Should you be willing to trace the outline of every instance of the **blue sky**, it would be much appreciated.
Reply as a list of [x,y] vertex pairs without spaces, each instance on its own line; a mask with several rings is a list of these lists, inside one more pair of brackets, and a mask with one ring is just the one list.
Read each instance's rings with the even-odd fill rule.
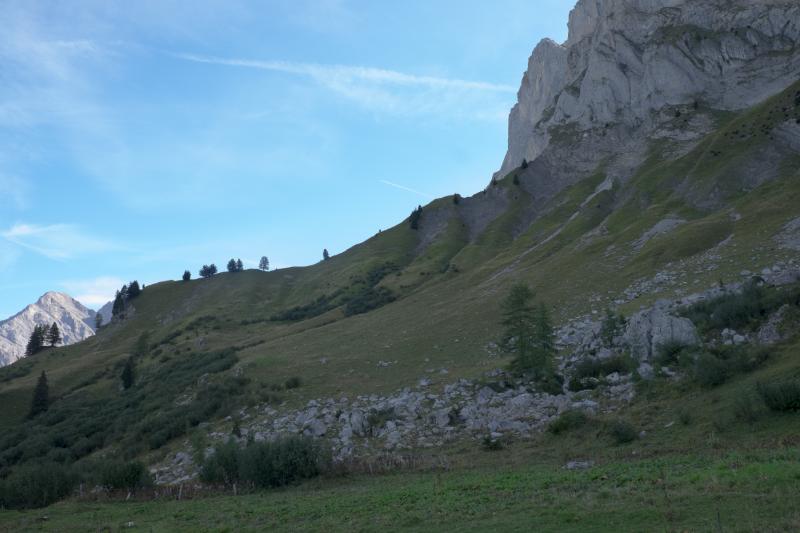
[[125,281],[153,282],[177,277],[212,261],[222,268],[229,257],[241,257],[250,268],[265,254],[276,268],[317,262],[324,247],[336,254],[405,218],[416,205],[453,192],[469,195],[483,188],[504,157],[508,114],[532,48],[544,36],[563,42],[572,0],[420,1],[275,0],[255,2],[219,1],[0,1],[0,208],[0,319],[13,314],[48,290],[66,291],[96,309]]

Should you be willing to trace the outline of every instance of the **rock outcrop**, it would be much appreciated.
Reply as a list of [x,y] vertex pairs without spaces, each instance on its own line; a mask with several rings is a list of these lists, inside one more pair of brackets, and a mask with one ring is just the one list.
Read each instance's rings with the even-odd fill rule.
[[[568,40],[562,44],[546,39],[537,45],[531,57],[518,94],[518,102],[510,113],[508,151],[499,173],[503,175],[519,166],[522,160],[533,161],[546,154],[548,147],[557,143],[574,144],[575,139],[591,137],[595,145],[588,154],[596,156],[595,162],[606,156],[605,144],[617,146],[647,136],[680,113],[695,109],[737,110],[747,108],[782,90],[795,81],[800,70],[800,5],[794,0],[580,0],[570,15]],[[691,127],[673,134],[685,136]]]
[[62,336],[62,344],[66,345],[75,343],[94,335],[94,322],[95,312],[87,308],[66,294],[55,292],[47,292],[36,303],[29,305],[20,312],[6,320],[0,322],[0,366],[4,366],[14,362],[24,355],[26,346],[34,327],[41,324],[48,325],[56,323]]

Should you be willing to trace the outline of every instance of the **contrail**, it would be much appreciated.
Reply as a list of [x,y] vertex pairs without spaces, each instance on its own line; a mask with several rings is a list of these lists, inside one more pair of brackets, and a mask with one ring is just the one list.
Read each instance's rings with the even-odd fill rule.
[[380,180],[380,182],[389,186],[400,189],[406,191],[428,198],[433,198],[433,195],[428,194],[408,187],[385,180]]

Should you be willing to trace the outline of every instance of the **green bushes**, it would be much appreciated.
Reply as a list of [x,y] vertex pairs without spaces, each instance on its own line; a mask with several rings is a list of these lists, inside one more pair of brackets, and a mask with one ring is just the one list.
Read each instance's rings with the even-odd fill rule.
[[77,479],[71,468],[55,463],[41,463],[26,465],[17,469],[0,483],[0,506],[13,509],[40,507],[44,507],[65,497],[71,493]]
[[581,361],[574,367],[569,387],[571,391],[576,392],[581,390],[592,389],[596,387],[600,382],[599,380],[610,374],[615,373],[625,374],[630,372],[635,368],[635,364],[630,356],[624,355],[616,355],[606,359],[592,358],[587,358]]
[[302,384],[302,379],[296,376],[294,376],[287,379],[284,384],[284,389],[289,390],[299,388]]
[[711,349],[701,353],[696,357],[693,369],[695,380],[703,386],[712,387],[720,385],[737,374],[750,372],[760,367],[769,357],[769,350],[763,347],[731,346],[724,346]]
[[375,309],[392,302],[396,299],[392,291],[384,287],[367,287],[354,295],[345,305],[344,311],[346,316],[350,316],[358,314],[362,314]]
[[152,480],[146,468],[141,462],[135,461],[131,461],[127,462],[115,460],[110,460],[106,461],[102,461],[94,467],[99,484],[111,490],[126,490],[131,491],[148,486],[152,484]]
[[232,441],[216,446],[214,454],[205,460],[201,466],[201,479],[207,483],[231,485],[235,483],[255,488],[263,488],[278,487],[318,476],[329,467],[330,461],[329,451],[310,438],[298,437],[287,437],[271,442],[249,442],[244,448]]
[[619,445],[632,442],[638,438],[638,434],[633,425],[626,421],[622,420],[617,420],[611,424],[609,431],[616,444]]
[[742,292],[735,294],[727,294],[705,302],[701,302],[691,307],[685,312],[685,316],[693,321],[702,331],[721,330],[725,328],[738,329],[751,327],[764,319],[773,311],[785,304],[800,306],[800,287],[794,286],[783,289],[766,289],[756,278],[743,288]]
[[765,384],[759,383],[757,386],[757,392],[769,409],[777,412],[800,411],[800,380],[790,380]]
[[588,417],[582,411],[574,410],[569,410],[564,412],[556,419],[551,422],[548,426],[548,431],[554,435],[558,435],[562,433],[582,427],[588,422]]

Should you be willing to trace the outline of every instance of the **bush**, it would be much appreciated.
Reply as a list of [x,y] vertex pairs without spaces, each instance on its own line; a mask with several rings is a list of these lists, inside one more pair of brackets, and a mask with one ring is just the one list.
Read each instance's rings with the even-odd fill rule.
[[757,384],[757,390],[759,395],[770,410],[779,412],[794,411],[800,411],[800,380],[791,380],[766,384]]
[[717,386],[725,382],[729,375],[728,364],[711,353],[703,353],[696,359],[694,370],[694,375],[697,382],[704,386],[709,387]]
[[390,407],[385,409],[378,410],[373,408],[368,415],[367,421],[370,428],[379,428],[384,426],[389,421],[397,419],[397,415],[394,408]]
[[278,487],[318,476],[328,467],[330,460],[329,452],[312,439],[304,437],[287,437],[271,442],[249,442],[243,449],[233,440],[217,446],[214,454],[205,460],[201,466],[201,480],[208,483],[219,483],[229,485],[237,483],[256,488]]
[[152,480],[149,473],[146,468],[141,462],[135,461],[127,462],[110,460],[112,461],[103,461],[96,466],[98,481],[103,486],[113,490],[126,490],[131,491],[148,486],[152,484]]
[[563,393],[564,377],[558,374],[551,373],[547,373],[537,381],[538,388],[543,392],[553,395],[559,395]]
[[490,435],[486,435],[482,440],[482,446],[484,450],[489,451],[498,451],[503,449],[503,443],[499,439],[495,439]]
[[301,386],[302,382],[301,378],[295,376],[287,379],[284,384],[284,388],[288,390],[293,389],[299,388]]
[[688,347],[682,342],[674,340],[670,340],[658,346],[655,361],[660,366],[665,366],[669,367],[680,366],[686,366],[688,361],[687,354],[686,352]]
[[21,466],[10,474],[0,485],[0,506],[8,508],[26,508],[45,507],[65,497],[71,493],[75,484],[76,477],[70,468],[56,463],[40,463]]
[[637,432],[633,425],[626,421],[622,420],[617,420],[611,425],[610,432],[617,445],[632,442],[638,438]]
[[574,410],[569,410],[564,412],[556,419],[548,425],[548,431],[556,435],[581,427],[588,422],[588,417],[582,411]]
[[629,356],[621,355],[616,355],[605,359],[595,358],[587,358],[578,363],[574,368],[573,379],[582,379],[591,377],[596,378],[600,378],[616,372],[623,374],[631,372],[636,367],[633,361]]
[[392,302],[396,299],[392,291],[384,287],[368,287],[353,296],[346,304],[344,311],[346,316],[350,316],[358,314],[362,314],[375,309]]
[[735,398],[733,408],[734,417],[738,420],[750,423],[755,422],[761,414],[756,403],[755,403],[751,393],[745,393]]

